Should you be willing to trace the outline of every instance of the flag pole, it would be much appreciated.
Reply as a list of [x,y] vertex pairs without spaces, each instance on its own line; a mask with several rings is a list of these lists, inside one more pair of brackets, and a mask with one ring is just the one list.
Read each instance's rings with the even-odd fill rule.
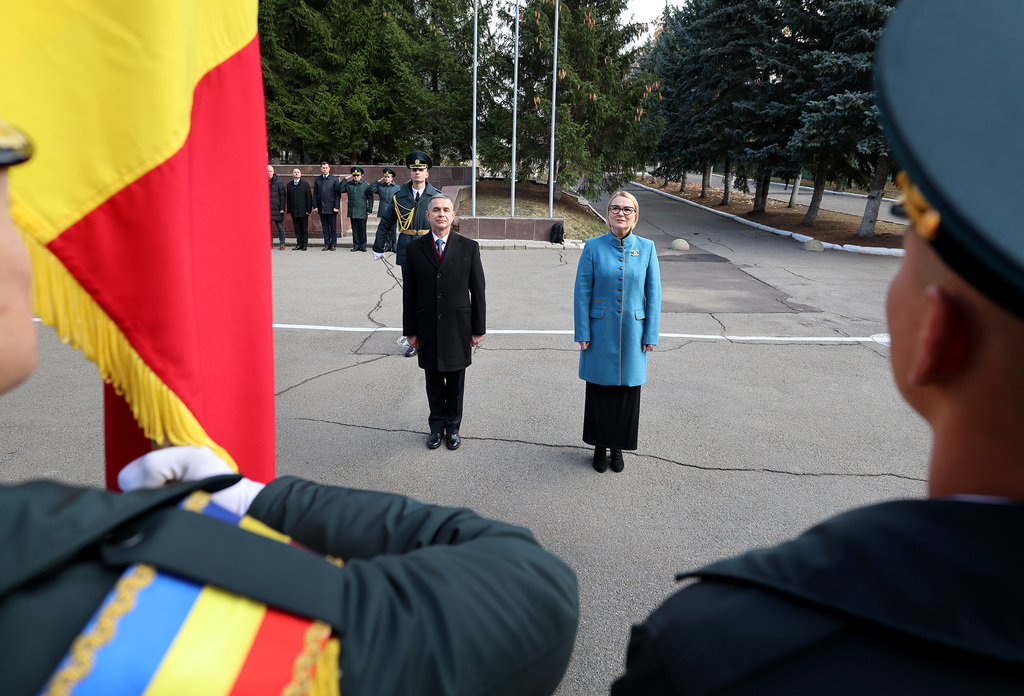
[[552,85],[551,125],[550,144],[549,185],[549,201],[548,218],[553,217],[553,210],[555,175],[555,144],[556,110],[558,47],[559,13],[559,0],[554,0],[555,9],[554,26],[554,39]]
[[516,0],[515,17],[514,16],[515,28],[514,51],[514,81],[512,98],[513,104],[512,140],[511,165],[511,186],[510,217],[515,217],[515,194],[516,172],[516,146],[518,91],[519,34],[519,24],[520,2]]

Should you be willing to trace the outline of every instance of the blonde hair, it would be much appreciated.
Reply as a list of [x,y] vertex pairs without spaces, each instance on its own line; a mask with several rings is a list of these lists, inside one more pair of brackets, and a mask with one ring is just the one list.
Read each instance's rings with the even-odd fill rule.
[[635,218],[631,230],[635,227],[639,219],[639,212],[640,210],[638,201],[632,194],[624,190],[619,190],[612,194],[609,200],[606,212],[606,214],[610,214],[610,208],[612,203],[616,198],[623,197],[629,200],[634,208],[634,212]]

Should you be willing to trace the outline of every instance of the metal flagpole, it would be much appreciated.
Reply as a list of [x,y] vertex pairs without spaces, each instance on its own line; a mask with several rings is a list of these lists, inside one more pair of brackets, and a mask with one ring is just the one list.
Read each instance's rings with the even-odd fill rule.
[[520,4],[519,0],[516,0],[515,17],[514,62],[514,83],[512,96],[513,104],[512,141],[511,166],[511,190],[510,217],[515,217],[516,150],[518,78],[519,38],[519,24]]
[[559,0],[554,0],[555,9],[554,26],[554,40],[552,86],[551,128],[550,141],[549,186],[549,203],[548,218],[553,217],[553,209],[555,178],[555,137],[556,115],[556,100],[558,60]]
[[472,172],[471,205],[472,216],[476,217],[477,171],[477,86],[478,64],[478,24],[479,0],[475,0],[474,7],[474,43],[473,66],[473,107],[472,111],[473,115],[472,134]]

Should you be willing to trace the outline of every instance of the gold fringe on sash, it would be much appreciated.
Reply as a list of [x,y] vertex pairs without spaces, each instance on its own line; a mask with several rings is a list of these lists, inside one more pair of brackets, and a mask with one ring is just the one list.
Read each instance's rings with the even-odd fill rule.
[[[112,385],[116,393],[123,396],[145,436],[155,442],[176,445],[208,446],[237,472],[238,467],[226,450],[211,439],[196,418],[180,399],[156,374],[139,355],[118,327],[52,252],[32,235],[23,231],[33,269],[33,299],[35,311],[44,323],[54,328],[61,341],[82,352],[85,357],[96,364],[103,380]],[[24,217],[14,214],[22,229],[27,228]]]

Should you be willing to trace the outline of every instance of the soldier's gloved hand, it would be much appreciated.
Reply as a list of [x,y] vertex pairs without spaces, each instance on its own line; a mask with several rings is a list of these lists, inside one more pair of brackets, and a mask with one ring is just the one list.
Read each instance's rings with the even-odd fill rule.
[[379,260],[383,259],[385,255],[383,253],[379,253],[375,251],[372,252],[374,260]]
[[[200,480],[218,475],[235,473],[232,468],[208,447],[178,446],[152,451],[138,458],[122,469],[118,475],[118,484],[124,492],[146,488],[156,488],[175,482]],[[212,501],[223,508],[238,515],[244,515],[255,498],[265,485],[245,478],[230,487],[212,494]]]

